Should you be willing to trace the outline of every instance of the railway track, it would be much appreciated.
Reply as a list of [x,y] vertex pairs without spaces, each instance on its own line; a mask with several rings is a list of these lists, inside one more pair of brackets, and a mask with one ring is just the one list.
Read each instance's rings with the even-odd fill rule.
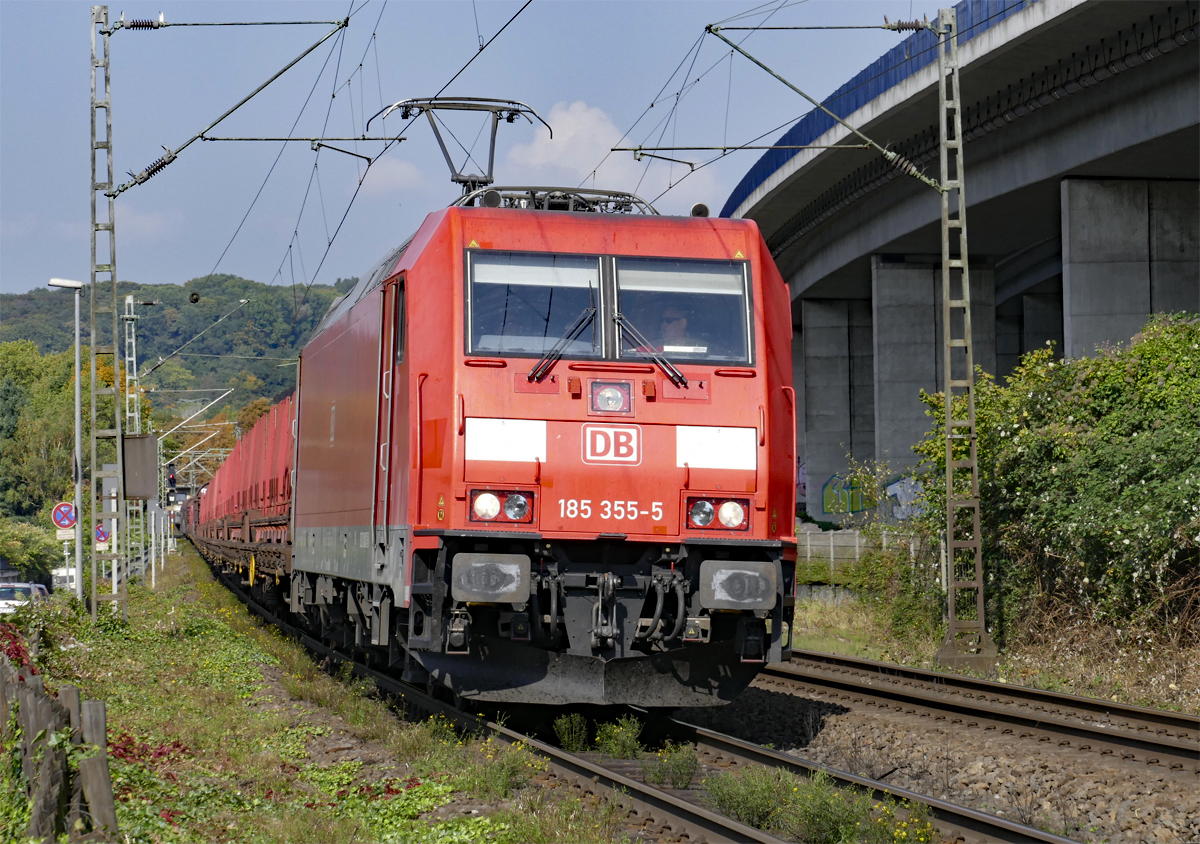
[[659,737],[695,744],[703,762],[720,764],[731,761],[739,765],[759,765],[782,769],[806,777],[821,772],[830,776],[840,786],[870,792],[877,800],[888,797],[926,806],[930,809],[937,827],[947,841],[972,842],[1045,842],[1049,844],[1067,844],[1070,839],[987,813],[893,786],[884,782],[844,772],[673,718],[657,720],[650,714],[650,729],[660,731]]
[[930,718],[940,726],[953,725],[1027,738],[1071,749],[1192,774],[1200,773],[1200,717],[1164,711],[848,657],[805,651],[794,651],[790,663],[771,665],[759,676],[766,685],[830,702],[910,713]]
[[[600,761],[568,752],[504,725],[467,712],[332,649],[301,630],[290,625],[250,598],[240,588],[240,577],[217,571],[218,578],[253,612],[318,655],[339,663],[348,663],[356,675],[373,681],[379,688],[419,710],[442,715],[465,730],[487,732],[508,743],[520,743],[547,760],[551,776],[598,797],[620,796],[630,813],[629,827],[637,834],[640,830],[655,838],[693,842],[756,842],[779,844],[781,839],[712,811],[700,804],[698,791],[666,791],[636,780],[628,763]],[[708,768],[747,765],[762,765],[808,776],[820,771],[828,774],[842,787],[862,789],[880,799],[890,797],[929,807],[944,841],[971,844],[978,842],[1041,842],[1045,844],[1069,844],[1070,839],[989,814],[816,764],[711,730],[641,710],[648,722],[647,736],[695,744],[701,760]]]

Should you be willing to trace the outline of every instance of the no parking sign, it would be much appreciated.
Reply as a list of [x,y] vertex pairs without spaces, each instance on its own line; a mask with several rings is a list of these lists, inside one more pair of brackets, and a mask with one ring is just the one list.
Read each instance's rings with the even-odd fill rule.
[[52,519],[57,528],[63,529],[74,528],[76,521],[75,506],[69,502],[62,502],[56,505],[52,513]]
[[54,507],[52,514],[52,520],[57,528],[56,537],[61,540],[72,539],[74,535],[74,529],[76,522],[76,511],[74,505],[69,502],[61,502]]

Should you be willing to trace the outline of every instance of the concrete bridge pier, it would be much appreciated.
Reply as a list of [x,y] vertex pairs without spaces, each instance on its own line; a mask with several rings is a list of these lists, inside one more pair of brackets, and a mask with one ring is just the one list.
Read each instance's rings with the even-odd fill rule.
[[1069,357],[1086,357],[1106,343],[1127,342],[1153,313],[1200,309],[1200,183],[1193,180],[1170,181],[1130,179],[1115,180],[1065,179],[1060,182],[1062,252],[1064,352]]
[[[873,254],[871,268],[875,368],[874,399],[875,458],[888,463],[891,475],[906,475],[920,460],[910,449],[929,430],[932,421],[925,413],[925,406],[920,400],[920,391],[937,392],[942,389],[943,346],[942,339],[942,286],[940,258],[917,259]],[[990,374],[996,371],[997,337],[994,272],[988,263],[973,261],[970,267],[974,362]]]
[[843,495],[839,479],[845,479],[850,456],[857,461],[872,460],[875,455],[872,322],[871,302],[859,299],[802,299],[805,449],[807,478],[807,512],[816,519],[835,521],[839,519],[835,502]]

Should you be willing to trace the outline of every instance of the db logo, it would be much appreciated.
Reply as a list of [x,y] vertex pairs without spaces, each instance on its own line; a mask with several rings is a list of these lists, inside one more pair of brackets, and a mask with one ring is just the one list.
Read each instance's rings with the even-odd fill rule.
[[586,424],[582,426],[583,463],[612,463],[638,465],[641,459],[641,431],[639,426],[625,426],[621,427]]

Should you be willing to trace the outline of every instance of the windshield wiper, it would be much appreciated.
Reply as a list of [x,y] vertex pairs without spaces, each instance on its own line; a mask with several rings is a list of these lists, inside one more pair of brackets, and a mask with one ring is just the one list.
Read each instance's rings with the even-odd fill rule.
[[553,347],[544,353],[527,375],[527,381],[540,383],[553,367],[554,363],[561,358],[566,345],[574,340],[591,322],[595,317],[596,309],[593,305],[583,310],[575,322],[564,333]]
[[687,378],[662,354],[656,351],[653,346],[632,323],[619,312],[613,314],[614,320],[620,327],[635,343],[634,350],[655,362],[676,387],[685,388],[688,384]]

